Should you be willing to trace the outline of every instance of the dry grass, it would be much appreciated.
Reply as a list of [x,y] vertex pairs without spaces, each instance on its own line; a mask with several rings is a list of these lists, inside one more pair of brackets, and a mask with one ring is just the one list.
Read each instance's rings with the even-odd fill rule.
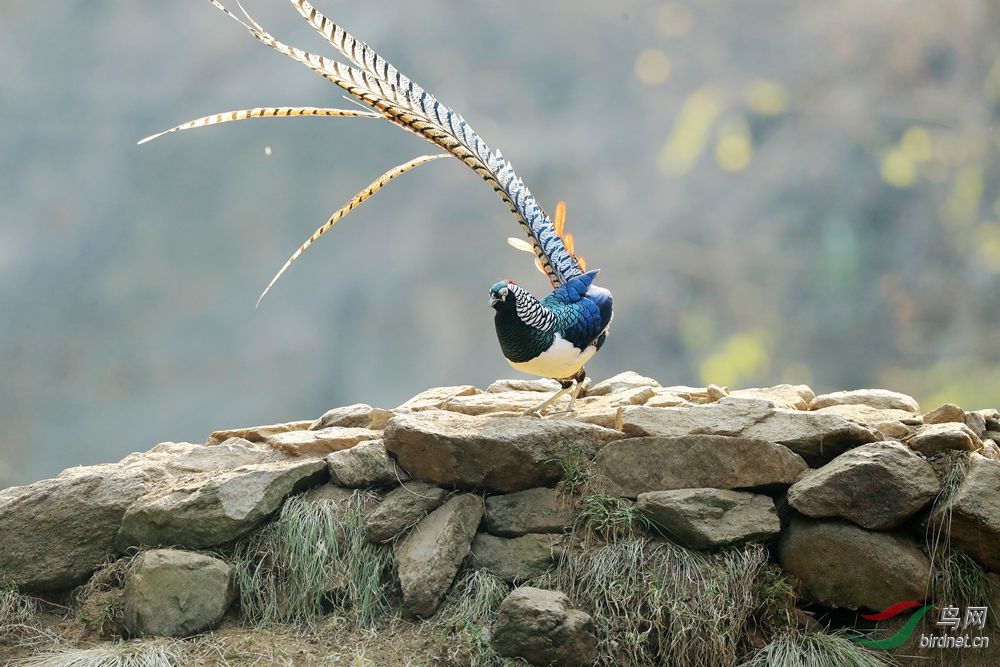
[[361,627],[372,627],[390,613],[388,594],[393,564],[391,549],[386,546],[369,544],[365,538],[362,512],[368,498],[364,492],[357,492],[345,503],[324,499],[292,498],[286,502],[278,518],[239,544],[234,553],[236,579],[240,593],[240,608],[246,622],[259,625],[282,623],[309,624],[329,612],[347,614]]
[[745,644],[751,629],[750,619],[767,601],[756,583],[768,570],[766,550],[760,544],[706,555],[665,542],[638,538],[588,547],[579,553],[568,553],[553,574],[551,583],[592,614],[598,629],[600,658],[597,664],[609,667],[644,667],[649,665],[694,666],[734,665]]
[[776,636],[770,643],[753,653],[740,667],[884,667],[895,663],[886,653],[877,654],[868,650],[839,633],[814,632],[794,630],[790,630]]
[[175,640],[149,640],[108,643],[82,648],[56,647],[11,663],[17,667],[181,667],[189,664],[182,642]]
[[500,604],[512,588],[505,582],[485,569],[465,570],[457,577],[441,607],[432,622],[433,631],[442,639],[440,658],[451,664],[472,667],[503,667],[507,665],[524,664],[500,657],[492,647],[490,630],[496,618]]

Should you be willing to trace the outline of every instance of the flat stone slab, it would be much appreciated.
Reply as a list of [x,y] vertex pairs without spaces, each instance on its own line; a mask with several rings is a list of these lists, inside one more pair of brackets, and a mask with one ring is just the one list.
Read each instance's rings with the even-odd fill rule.
[[223,472],[208,473],[173,480],[137,499],[125,512],[115,543],[120,552],[134,546],[178,546],[194,549],[206,548],[231,542],[253,530],[278,509],[289,494],[326,482],[328,475],[325,460],[293,459],[246,466]]
[[499,492],[511,492],[539,486],[553,486],[562,476],[559,460],[575,450],[591,456],[607,443],[624,437],[619,432],[597,426],[568,421],[541,419],[534,417],[494,417],[470,416],[444,411],[422,411],[408,414],[397,414],[385,428],[384,437],[386,449],[414,479],[450,487],[473,488]]
[[775,407],[793,410],[807,410],[815,395],[811,388],[806,385],[779,384],[775,386],[763,388],[750,388],[731,391],[729,395],[736,398],[745,398],[766,400]]
[[403,609],[408,615],[426,618],[432,616],[436,611],[462,563],[467,557],[483,513],[483,504],[480,498],[472,494],[462,494],[453,497],[418,523],[414,529],[395,545],[394,553],[403,599]]
[[329,454],[326,459],[332,483],[349,488],[363,488],[401,483],[409,480],[409,475],[398,467],[386,452],[383,441],[379,439],[359,443],[350,448]]
[[509,537],[515,537],[529,533],[561,533],[572,524],[574,517],[572,502],[553,488],[534,488],[514,493],[487,497],[484,523],[487,530],[494,535]]
[[266,425],[219,430],[212,433],[206,444],[215,445],[234,437],[240,438],[252,442],[263,442],[271,435],[293,431],[308,429],[313,422],[306,420]]
[[779,487],[792,485],[807,468],[803,459],[787,448],[764,440],[714,435],[688,435],[680,437],[651,437],[633,438],[608,444],[599,452],[592,471],[606,482],[610,492],[634,499],[641,493],[676,489],[709,487],[727,489]]
[[408,412],[424,410],[444,409],[454,398],[482,393],[479,389],[471,385],[459,385],[457,386],[439,387],[428,389],[418,394],[397,407],[393,412]]
[[372,407],[366,404],[355,404],[347,406],[337,407],[329,410],[309,426],[309,430],[321,430],[332,426],[379,430],[383,429],[388,420],[393,415],[390,411]]
[[918,402],[911,396],[897,392],[883,389],[872,388],[834,392],[816,396],[810,404],[809,409],[814,410],[834,405],[860,404],[879,409],[895,409],[904,410],[914,414],[920,414],[920,408]]
[[792,507],[806,515],[815,518],[843,517],[866,528],[880,530],[897,527],[931,502],[940,490],[940,484],[930,464],[903,444],[893,441],[884,441],[860,446],[843,454],[819,469],[811,470],[789,488],[787,499]]
[[659,388],[660,384],[654,379],[646,377],[632,371],[625,371],[595,384],[588,389],[586,393],[587,396],[601,396],[629,391],[640,388]]
[[695,488],[666,491],[656,491],[639,494],[637,505],[667,536],[685,546],[696,549],[707,549],[769,539],[780,533],[780,523],[772,498],[762,494],[709,488]]
[[902,600],[924,600],[929,590],[930,563],[913,539],[903,533],[870,531],[842,520],[814,520],[798,517],[783,532],[778,543],[778,554],[782,569],[800,579],[802,593],[805,598],[827,606],[881,611]]
[[950,450],[975,451],[981,449],[983,444],[979,437],[964,423],[954,423],[946,422],[925,425],[919,428],[914,435],[907,440],[907,444],[914,450],[927,455],[937,454]]
[[380,431],[362,428],[332,426],[316,430],[305,429],[275,434],[266,438],[265,443],[283,453],[295,456],[323,457],[331,453],[348,449],[362,442],[381,439],[382,435]]

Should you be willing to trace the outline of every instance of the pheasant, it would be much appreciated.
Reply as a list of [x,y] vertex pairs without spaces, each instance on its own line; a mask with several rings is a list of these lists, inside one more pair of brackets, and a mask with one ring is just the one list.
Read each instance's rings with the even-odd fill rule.
[[418,157],[390,169],[345,203],[291,255],[260,295],[257,305],[296,259],[338,221],[396,177],[420,165],[450,155],[463,162],[492,187],[511,210],[528,239],[507,239],[512,246],[535,254],[535,266],[550,279],[553,291],[540,300],[510,279],[497,282],[489,289],[489,305],[493,308],[496,331],[501,350],[510,365],[519,371],[560,381],[563,389],[525,413],[541,415],[566,394],[570,395],[566,411],[571,411],[586,376],[584,365],[604,344],[612,317],[612,296],[609,290],[593,285],[598,270],[587,271],[584,259],[575,255],[572,235],[564,232],[565,204],[559,201],[554,222],[544,211],[500,151],[491,149],[461,116],[404,75],[371,48],[319,12],[307,0],[289,0],[302,17],[351,64],[314,54],[282,43],[262,28],[237,1],[242,18],[216,0],[207,1],[246,29],[258,41],[313,70],[368,107],[355,109],[308,107],[256,107],[202,117],[145,138],[140,144],[172,132],[252,118],[318,116],[383,118],[427,140],[445,152]]

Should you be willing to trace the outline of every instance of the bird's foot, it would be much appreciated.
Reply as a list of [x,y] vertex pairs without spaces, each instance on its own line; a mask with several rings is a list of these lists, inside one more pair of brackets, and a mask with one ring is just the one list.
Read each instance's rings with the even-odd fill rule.
[[[525,416],[534,416],[539,417],[572,413],[576,398],[582,388],[582,383],[574,379],[571,383],[564,387],[539,405],[527,410],[522,414]],[[546,416],[546,410],[551,407],[561,398],[569,393],[569,401],[566,407],[562,409],[549,412]]]

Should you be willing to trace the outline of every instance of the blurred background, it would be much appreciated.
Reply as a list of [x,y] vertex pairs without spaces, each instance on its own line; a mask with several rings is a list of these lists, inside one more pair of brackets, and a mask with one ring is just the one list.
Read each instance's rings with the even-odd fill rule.
[[[468,119],[491,145],[501,148],[546,208],[565,198],[578,247],[617,298],[613,335],[587,369],[597,380],[630,368],[667,384],[758,386],[786,382],[810,384],[817,392],[876,385],[913,394],[928,410],[947,400],[971,409],[1000,406],[1000,8],[988,0],[835,0],[821,4],[773,0],[419,2],[316,0],[318,8],[342,23]],[[204,0],[149,3],[43,1],[0,5],[0,487],[49,477],[68,466],[110,461],[165,440],[202,441],[213,429],[316,417],[332,406],[361,402],[390,408],[424,388],[514,376],[499,352],[486,295],[492,282],[509,276],[541,294],[547,281],[503,241],[520,230],[496,196],[457,160],[438,161],[407,174],[353,213],[300,259],[255,311],[255,298],[292,250],[348,198],[385,170],[430,148],[389,123],[363,119],[256,120],[175,134],[137,148],[137,139],[194,117],[244,107],[271,105],[345,106],[337,89],[306,69],[258,44]],[[331,51],[285,1],[249,0],[256,18],[280,39],[312,51]]]

